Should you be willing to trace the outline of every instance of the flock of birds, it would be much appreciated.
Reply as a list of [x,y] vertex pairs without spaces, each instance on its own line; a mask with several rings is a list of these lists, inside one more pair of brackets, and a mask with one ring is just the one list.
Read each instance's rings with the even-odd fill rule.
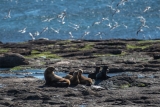
[[[88,29],[96,25],[98,25],[104,22],[104,21],[108,21],[108,23],[106,25],[110,30],[111,31],[121,26],[121,27],[125,27],[126,30],[128,27],[127,25],[123,23],[119,24],[118,22],[113,19],[109,19],[108,17],[103,17],[102,19],[97,21],[93,22],[93,24],[87,27]],[[17,31],[20,33],[25,34],[23,33],[28,33],[29,35],[32,39],[33,40],[35,40],[37,36],[38,36],[44,33],[49,30],[50,30],[58,34],[59,34],[61,29],[59,28],[47,27],[44,28],[40,31],[31,32],[27,31],[27,27],[25,27]],[[56,20],[62,24],[65,24],[65,18],[67,17],[67,13],[65,9],[64,11],[63,11],[55,17],[49,18],[45,18],[47,19],[42,20],[42,22],[51,22],[51,21],[56,19]],[[112,6],[113,5],[105,5],[110,8],[112,12],[112,15],[110,16],[114,17],[114,15],[121,12],[121,10],[119,8],[120,5],[125,5],[126,2],[129,2],[129,0],[120,0],[120,3],[119,1],[114,9]],[[146,25],[146,19],[142,16],[138,16],[137,18],[139,19],[140,23],[140,25],[136,32],[135,30],[135,35],[139,36],[139,33],[143,31],[143,28],[148,28],[150,27]],[[77,31],[78,30],[80,29],[81,25],[75,24],[71,22],[69,22],[68,27],[72,28],[72,29]],[[106,36],[107,34],[104,32],[99,31],[99,32],[96,33],[95,36],[99,36],[100,39],[103,39],[102,36]],[[4,19],[7,20],[9,18],[13,18],[11,17],[12,15],[12,11],[11,9],[9,10],[7,15],[5,15]],[[82,39],[86,38],[84,37],[90,34],[92,32],[88,31],[83,31],[85,32],[81,35],[81,39]],[[70,39],[74,39],[74,34],[73,36],[72,31],[69,31],[68,34]],[[150,6],[146,6],[146,7],[143,11],[144,13],[150,10],[151,8]],[[160,26],[156,26],[156,28],[160,30]],[[112,0],[112,4],[114,1],[115,0]],[[46,37],[45,39],[47,39]]]

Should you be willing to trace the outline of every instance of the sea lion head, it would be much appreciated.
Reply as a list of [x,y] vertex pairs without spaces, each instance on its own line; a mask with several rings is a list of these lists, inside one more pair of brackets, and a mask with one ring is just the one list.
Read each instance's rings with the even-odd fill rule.
[[51,85],[52,84],[52,80],[53,72],[55,69],[54,67],[49,67],[45,70],[44,75],[44,76],[46,83],[44,84],[48,85]]
[[78,73],[80,72],[76,71],[73,73],[73,76],[76,75],[80,74]]
[[103,66],[103,70],[107,70],[108,68],[108,66]]
[[100,66],[96,66],[95,70],[96,68],[96,72],[99,72],[100,70]]
[[82,74],[84,72],[82,71],[84,70],[80,69],[78,70],[79,74]]
[[53,67],[48,67],[45,71],[45,73],[49,74],[54,73],[52,72],[56,69]]

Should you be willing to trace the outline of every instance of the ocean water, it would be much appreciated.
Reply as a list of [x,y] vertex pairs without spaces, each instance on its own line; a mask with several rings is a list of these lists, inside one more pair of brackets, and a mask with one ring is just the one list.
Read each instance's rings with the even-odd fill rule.
[[0,0],[0,42],[21,42],[43,38],[54,39],[93,39],[120,39],[118,38],[127,39],[133,38],[140,39],[156,39],[160,38],[160,0]]

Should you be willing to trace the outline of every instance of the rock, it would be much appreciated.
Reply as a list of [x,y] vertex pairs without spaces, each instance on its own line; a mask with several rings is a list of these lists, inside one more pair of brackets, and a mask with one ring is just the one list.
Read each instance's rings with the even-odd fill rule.
[[128,60],[123,62],[126,64],[136,64],[136,62],[134,61]]
[[122,50],[116,49],[102,49],[104,50],[100,50],[99,53],[106,54],[106,53],[113,54],[121,54],[122,52]]
[[94,90],[98,91],[99,90],[104,90],[106,89],[100,86],[95,85],[91,85],[91,89]]
[[120,72],[124,72],[126,71],[122,68],[110,68],[109,71],[111,73],[116,73]]
[[53,40],[40,39],[39,40],[31,41],[29,41],[29,43],[34,44],[42,44],[40,45],[44,44],[48,45],[51,44],[55,44],[57,42]]
[[26,100],[40,100],[41,98],[41,96],[39,95],[29,95],[25,98],[23,99]]
[[30,48],[34,45],[27,43],[20,43],[22,44],[18,43],[6,43],[1,46],[4,48],[10,48],[21,49],[19,48],[23,49],[22,48],[28,49],[32,49]]
[[153,57],[155,59],[160,59],[160,54],[154,54]]
[[12,48],[11,51],[13,53],[18,53],[22,55],[31,55],[31,50],[29,49],[22,49]]
[[0,55],[0,67],[3,68],[8,68],[17,66],[22,65],[28,65],[29,63],[22,55],[15,53],[8,53],[6,54]]

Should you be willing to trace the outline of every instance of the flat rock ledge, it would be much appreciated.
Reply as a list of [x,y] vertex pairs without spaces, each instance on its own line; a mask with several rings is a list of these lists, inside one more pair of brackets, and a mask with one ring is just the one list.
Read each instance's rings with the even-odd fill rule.
[[[49,66],[55,66],[58,71],[67,72],[74,71],[80,68],[84,70],[84,73],[93,73],[96,66],[102,66],[106,65],[110,68],[108,73],[118,74],[106,80],[93,80],[95,84],[91,86],[87,86],[79,84],[76,86],[70,86],[66,88],[54,87],[48,87],[44,86],[45,81],[37,78],[24,76],[24,78],[10,77],[0,77],[0,106],[5,107],[53,107],[97,107],[159,107],[160,103],[160,48],[160,44],[159,40],[144,41],[140,40],[92,40],[69,41],[57,40],[44,40],[40,39],[42,40],[29,41],[25,43],[0,43],[0,68],[5,67],[10,68],[18,66],[24,67],[37,68],[45,68]],[[10,70],[0,70],[0,73],[10,73]]]

